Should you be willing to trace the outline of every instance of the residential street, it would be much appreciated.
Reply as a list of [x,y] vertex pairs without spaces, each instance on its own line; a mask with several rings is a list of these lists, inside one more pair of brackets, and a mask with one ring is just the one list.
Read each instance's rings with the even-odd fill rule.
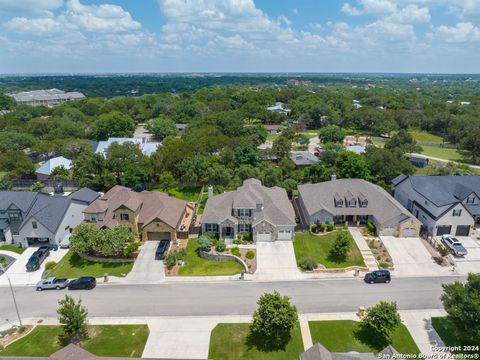
[[[450,277],[429,277],[427,278],[397,278],[389,284],[380,284],[372,285],[366,284],[360,279],[318,280],[290,282],[221,282],[214,283],[198,282],[151,285],[100,285],[92,291],[52,291],[36,292],[33,287],[16,287],[15,292],[22,317],[56,317],[57,300],[67,294],[82,298],[89,311],[89,315],[98,317],[161,316],[241,315],[247,315],[252,313],[256,306],[256,301],[261,294],[275,290],[290,297],[301,313],[340,312],[356,311],[359,306],[370,306],[381,300],[397,301],[400,310],[427,309],[437,309],[442,307],[439,298],[442,292],[441,284],[464,278]],[[0,325],[6,318],[15,321],[16,317],[9,287],[0,287]]]

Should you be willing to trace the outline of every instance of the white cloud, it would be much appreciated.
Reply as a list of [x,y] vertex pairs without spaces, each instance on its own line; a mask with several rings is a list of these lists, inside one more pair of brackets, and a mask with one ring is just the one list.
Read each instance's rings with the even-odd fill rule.
[[299,13],[299,10],[297,8],[293,8],[295,9],[292,9],[292,13],[296,15],[300,14]]
[[350,16],[359,16],[363,14],[363,12],[359,9],[355,7],[354,7],[348,3],[344,3],[341,9],[341,11]]
[[5,25],[8,30],[13,31],[19,34],[26,35],[42,36],[51,35],[58,33],[62,30],[62,26],[59,22],[52,18],[40,18],[28,19],[24,17],[15,17],[7,22]]
[[49,14],[53,10],[59,8],[64,5],[64,0],[0,0],[0,12],[14,12],[17,14]]
[[444,26],[444,25],[434,28],[432,33],[429,34],[430,37],[443,41],[451,43],[459,43],[476,42],[480,42],[480,29],[469,22],[462,23],[458,23],[452,27]]
[[400,23],[407,23],[411,24],[416,23],[429,23],[431,18],[429,9],[426,7],[419,7],[413,4],[410,4],[405,7],[393,13],[385,19],[388,21]]
[[354,16],[358,16],[364,14],[374,14],[378,15],[391,13],[397,11],[397,7],[395,3],[390,0],[357,0],[361,7],[362,8],[357,8],[346,2],[342,7],[342,11],[349,15]]

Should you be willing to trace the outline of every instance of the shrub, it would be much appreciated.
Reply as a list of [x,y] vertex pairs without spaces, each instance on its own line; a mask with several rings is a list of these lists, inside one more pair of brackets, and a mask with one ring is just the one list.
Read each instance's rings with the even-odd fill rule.
[[362,235],[365,237],[369,237],[370,236],[370,232],[366,229],[362,231]]
[[446,247],[441,244],[438,244],[436,247],[436,249],[441,256],[444,257],[450,254],[449,250]]
[[207,235],[213,240],[219,240],[219,234],[217,233],[208,233]]
[[334,227],[334,225],[332,224],[328,224],[327,227],[327,231],[333,231]]
[[320,223],[320,232],[324,232],[326,228],[326,225],[322,223],[321,225]]
[[224,242],[223,241],[219,241],[215,247],[215,250],[218,252],[224,252],[226,250],[226,246]]
[[235,247],[231,249],[231,254],[235,256],[239,257],[241,256],[240,249],[237,247]]
[[310,232],[316,233],[318,229],[318,226],[316,224],[312,224],[310,230],[312,231]]
[[299,262],[299,265],[301,269],[311,271],[317,268],[318,266],[317,264],[312,258],[308,257],[302,257]]
[[4,349],[4,347],[1,343],[0,345],[0,351],[3,351]]
[[233,244],[238,245],[244,245],[248,243],[249,242],[245,241],[241,238],[237,238],[233,240]]
[[377,261],[380,261],[381,260],[381,256],[379,254],[376,258]]
[[169,252],[165,258],[165,260],[164,262],[168,269],[170,269],[176,265],[177,263],[177,258],[175,253],[173,252]]
[[385,262],[380,262],[379,265],[380,268],[385,269],[387,269],[391,266],[387,263]]
[[346,258],[351,246],[351,243],[347,232],[343,231],[339,232],[330,250],[330,256],[337,261],[344,261]]
[[252,234],[249,232],[244,232],[242,237],[243,241],[250,242],[252,239]]
[[375,235],[376,233],[376,226],[370,221],[368,221],[366,225],[368,230],[371,235]]
[[252,260],[255,256],[255,252],[252,250],[248,250],[246,253],[245,257],[250,260]]
[[203,235],[201,235],[197,240],[198,245],[200,250],[205,252],[209,252],[211,250],[212,244],[212,240],[209,236]]
[[141,243],[139,242],[135,242],[128,245],[127,246],[124,251],[123,255],[127,258],[132,258],[135,253],[141,245]]
[[45,266],[45,270],[51,270],[55,267],[57,263],[54,261],[50,261],[46,263]]

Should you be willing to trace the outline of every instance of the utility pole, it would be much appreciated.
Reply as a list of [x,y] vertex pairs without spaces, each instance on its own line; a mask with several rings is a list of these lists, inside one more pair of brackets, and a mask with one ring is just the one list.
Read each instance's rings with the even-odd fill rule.
[[20,328],[21,327],[23,326],[19,311],[15,296],[14,292],[10,278],[6,272],[4,266],[0,264],[0,269],[7,278],[11,292],[15,308],[19,323]]

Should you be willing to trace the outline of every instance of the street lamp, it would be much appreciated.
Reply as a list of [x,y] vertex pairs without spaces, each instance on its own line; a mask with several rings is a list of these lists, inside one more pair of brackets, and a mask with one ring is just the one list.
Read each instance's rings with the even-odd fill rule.
[[19,311],[15,296],[11,281],[8,275],[5,270],[5,268],[1,263],[0,265],[0,269],[5,276],[7,277],[9,284],[13,300],[20,327],[22,327],[23,326]]

